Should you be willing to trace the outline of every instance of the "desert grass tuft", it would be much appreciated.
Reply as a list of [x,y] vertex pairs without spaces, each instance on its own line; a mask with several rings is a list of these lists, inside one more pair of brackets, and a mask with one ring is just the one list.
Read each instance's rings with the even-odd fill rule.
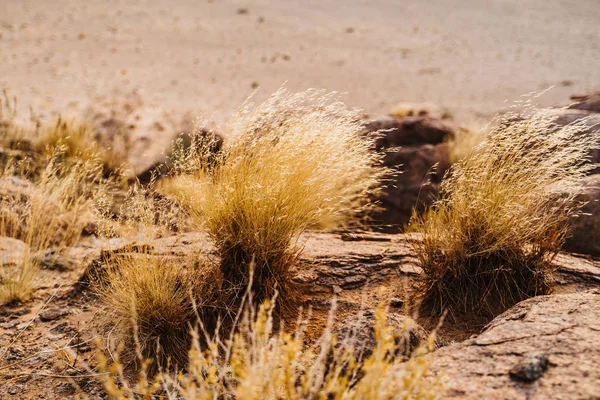
[[385,171],[375,166],[380,156],[371,150],[373,138],[361,137],[360,113],[347,108],[331,94],[313,90],[293,94],[281,89],[268,100],[254,108],[246,107],[239,112],[225,131],[226,141],[218,153],[214,154],[215,141],[205,137],[190,151],[180,153],[175,162],[176,170],[182,171],[170,181],[167,188],[187,206],[196,225],[207,230],[220,255],[220,266],[225,284],[242,294],[249,282],[249,266],[253,261],[255,266],[253,291],[258,302],[270,297],[278,290],[283,303],[293,298],[290,279],[301,248],[298,236],[309,228],[338,228],[350,224],[358,212],[369,206],[366,199],[377,187]]
[[93,126],[84,122],[64,119],[59,117],[53,126],[40,131],[36,146],[40,154],[53,156],[56,148],[62,148],[62,156],[66,162],[74,164],[87,159],[95,158],[102,167],[104,176],[116,175],[124,165],[125,161],[114,149],[105,147],[96,136],[96,132]]
[[567,233],[567,222],[570,216],[578,212],[579,205],[574,200],[581,187],[580,181],[593,166],[589,161],[588,152],[595,144],[595,139],[582,134],[585,128],[583,122],[559,127],[553,122],[561,110],[537,110],[525,116],[509,114],[501,117],[491,129],[489,136],[470,156],[460,161],[451,168],[440,187],[439,200],[422,216],[414,216],[411,224],[412,230],[423,234],[419,240],[415,240],[415,249],[424,273],[422,292],[423,304],[439,314],[444,310],[495,314],[523,299],[549,292],[551,288],[553,267],[551,262],[559,251]]
[[[145,359],[151,360],[154,365],[166,365],[170,362],[180,366],[185,365],[188,350],[191,343],[189,333],[195,318],[192,296],[194,284],[196,279],[193,272],[187,270],[179,263],[164,257],[148,254],[124,254],[112,258],[106,265],[106,274],[96,280],[96,287],[107,308],[107,316],[112,335],[128,349],[138,348],[139,354]],[[129,361],[135,360],[135,354],[129,352]]]

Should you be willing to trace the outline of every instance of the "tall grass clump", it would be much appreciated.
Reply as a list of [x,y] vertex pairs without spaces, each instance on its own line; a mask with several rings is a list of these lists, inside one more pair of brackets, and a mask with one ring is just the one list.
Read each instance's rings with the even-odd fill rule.
[[285,301],[291,299],[290,276],[301,249],[299,234],[310,228],[338,228],[351,224],[358,212],[370,206],[365,199],[376,189],[385,171],[377,166],[380,156],[372,150],[373,139],[361,136],[360,113],[347,108],[331,94],[315,90],[293,94],[281,89],[265,102],[253,109],[246,107],[239,112],[225,131],[226,140],[220,151],[214,154],[215,142],[204,136],[185,151],[176,153],[176,168],[180,173],[169,182],[169,188],[189,209],[193,220],[199,226],[206,229],[218,252],[224,282],[236,293],[244,292],[250,275],[249,266],[253,261],[255,266],[253,291],[258,302],[272,296],[276,287]]
[[[401,333],[386,325],[386,314],[383,308],[378,309],[374,327],[376,344],[371,355],[363,361],[359,361],[359,351],[350,347],[336,346],[336,338],[332,332],[333,311],[321,337],[315,345],[307,346],[304,337],[305,323],[299,323],[298,328],[293,334],[274,330],[274,302],[266,301],[257,310],[251,307],[241,314],[235,333],[225,336],[209,335],[200,329],[195,331],[189,354],[189,368],[177,374],[172,371],[164,370],[154,376],[149,374],[145,367],[141,369],[138,380],[132,382],[117,355],[111,363],[103,354],[99,358],[100,377],[109,398],[124,399],[150,398],[154,395],[167,398],[196,399],[234,398],[240,400],[269,399],[303,400],[314,399],[350,400],[357,399],[424,399],[431,400],[440,398],[444,390],[438,380],[426,376],[432,361],[430,352],[433,348],[434,336],[417,348],[408,361],[404,362],[391,356]],[[201,345],[204,340],[208,340],[208,345]]]
[[498,120],[485,141],[468,157],[460,161],[451,168],[441,185],[439,198],[423,216],[413,216],[412,230],[423,234],[422,238],[415,240],[415,249],[424,272],[423,303],[437,313],[447,308],[452,311],[496,313],[525,298],[550,292],[553,267],[551,262],[559,251],[567,234],[567,221],[581,206],[575,202],[575,196],[581,189],[581,180],[593,166],[589,161],[588,151],[595,145],[595,138],[584,134],[584,122],[559,127],[554,122],[560,110],[530,111],[527,116],[507,115]]

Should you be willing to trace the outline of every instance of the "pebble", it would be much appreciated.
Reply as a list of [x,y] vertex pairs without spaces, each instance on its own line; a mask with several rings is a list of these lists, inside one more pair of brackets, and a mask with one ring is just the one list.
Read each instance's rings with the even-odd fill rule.
[[509,374],[512,379],[525,382],[533,382],[540,378],[548,368],[548,356],[544,353],[535,352],[527,354],[510,370]]
[[41,321],[46,322],[55,320],[60,317],[65,315],[68,314],[68,310],[63,308],[55,307],[51,308],[49,308],[42,311],[39,315]]

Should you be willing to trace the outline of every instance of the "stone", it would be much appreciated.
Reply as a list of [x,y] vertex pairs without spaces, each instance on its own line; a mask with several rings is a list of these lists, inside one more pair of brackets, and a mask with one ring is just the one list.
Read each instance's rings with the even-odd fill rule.
[[418,146],[397,148],[388,152],[383,159],[385,165],[399,172],[398,174],[387,178],[390,182],[386,184],[382,192],[377,199],[380,203],[382,210],[374,212],[370,215],[375,225],[379,225],[381,230],[390,233],[401,232],[410,219],[414,208],[420,213],[435,200],[438,188],[443,176],[450,165],[447,143],[434,145],[428,144]]
[[595,255],[600,255],[600,174],[594,174],[585,178],[583,183],[586,188],[577,196],[577,200],[586,203],[581,210],[581,214],[571,217],[569,221],[569,236],[565,242],[564,249],[573,252]]
[[600,113],[600,92],[597,92],[589,95],[577,96],[571,96],[571,99],[575,101],[575,103],[568,106],[569,109],[573,109],[580,110],[597,113]]
[[11,395],[16,395],[22,390],[21,386],[17,385],[15,385],[11,387],[6,391]]
[[[337,339],[337,346],[352,347],[358,356],[358,360],[361,361],[367,358],[372,354],[376,344],[374,327],[375,323],[375,311],[371,309],[367,309],[345,318],[338,323],[333,332]],[[388,313],[386,317],[387,319],[387,326],[391,327],[396,338],[396,346],[394,356],[403,359],[407,359],[415,348],[423,341],[427,339],[427,335],[426,331],[409,317],[402,315],[392,313]]]
[[39,313],[39,317],[42,322],[46,322],[53,321],[65,315],[69,314],[69,310],[61,307],[51,307],[53,308],[48,308],[43,310]]
[[399,308],[403,307],[405,303],[404,300],[397,298],[392,298],[389,303],[391,307],[398,308]]
[[10,265],[19,265],[23,263],[30,247],[27,244],[20,240],[8,237],[0,237],[0,264],[5,266]]
[[373,200],[380,203],[380,209],[369,214],[373,226],[382,231],[390,233],[402,232],[411,217],[413,208],[420,212],[434,201],[440,181],[450,165],[448,147],[446,142],[454,136],[454,128],[443,121],[428,117],[415,117],[397,118],[387,117],[373,120],[365,126],[365,135],[377,135],[375,150],[384,152],[383,164],[393,172],[383,178],[382,185],[385,189]]
[[541,377],[547,369],[549,363],[547,354],[536,352],[535,353],[527,354],[516,364],[510,369],[509,374],[512,379],[530,383],[535,381]]
[[427,117],[407,117],[405,118],[383,117],[368,122],[365,126],[365,134],[377,134],[376,148],[383,149],[399,146],[410,146],[426,144],[439,144],[447,140],[453,136],[453,128],[448,124],[438,119]]
[[595,289],[586,292],[535,297],[519,303],[493,320],[480,335],[468,340],[441,348],[433,353],[433,362],[430,368],[430,375],[439,377],[446,388],[443,398],[468,399],[494,398],[511,399],[590,399],[598,397],[600,385],[600,291]]
[[[580,135],[584,135],[591,136],[596,139],[597,145],[595,148],[590,151],[590,161],[596,164],[600,163],[600,113],[590,113],[586,111],[567,109],[559,113],[554,122],[560,126],[571,124],[581,124],[583,129],[581,130]],[[597,167],[591,171],[592,174],[596,174],[600,173],[600,167]]]
[[76,391],[76,390],[75,386],[69,383],[65,382],[62,382],[57,384],[54,388],[54,392],[57,394],[66,395],[74,395]]

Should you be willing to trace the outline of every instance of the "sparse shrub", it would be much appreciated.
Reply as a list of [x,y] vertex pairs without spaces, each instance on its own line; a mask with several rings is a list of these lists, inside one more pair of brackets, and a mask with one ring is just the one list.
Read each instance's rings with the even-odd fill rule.
[[315,90],[294,94],[281,90],[251,112],[248,107],[240,111],[226,131],[226,141],[218,154],[213,152],[215,142],[205,137],[188,151],[176,153],[175,170],[181,172],[167,184],[169,193],[174,193],[188,208],[193,221],[200,227],[206,228],[220,255],[220,266],[225,284],[233,288],[232,293],[244,292],[250,278],[249,266],[253,260],[255,265],[253,290],[257,301],[271,297],[277,288],[284,302],[292,299],[290,284],[291,267],[296,264],[301,247],[298,236],[308,228],[340,228],[350,223],[358,211],[370,206],[366,203],[368,194],[375,191],[384,172],[383,168],[375,167],[380,156],[371,150],[373,138],[361,137],[360,113],[347,108],[330,94]]
[[392,357],[398,333],[386,324],[385,310],[381,307],[376,314],[375,333],[376,344],[372,354],[361,363],[351,347],[335,347],[336,339],[332,334],[333,311],[321,337],[315,345],[307,347],[304,342],[304,324],[300,324],[295,333],[274,332],[274,304],[266,301],[256,313],[252,308],[241,314],[236,333],[229,337],[212,336],[207,345],[201,345],[200,337],[206,337],[205,333],[196,331],[189,355],[189,366],[185,373],[176,374],[169,371],[163,371],[152,378],[143,367],[137,382],[130,384],[124,371],[123,363],[117,358],[110,366],[107,357],[99,356],[99,372],[109,372],[100,376],[106,391],[113,399],[134,399],[141,395],[150,398],[154,393],[170,398],[193,399],[235,398],[239,400],[262,399],[287,399],[291,400],[320,399],[436,399],[441,397],[443,388],[437,379],[426,377],[432,357],[429,353],[433,349],[434,335],[417,349],[409,360],[403,363]]
[[507,115],[501,118],[477,151],[451,168],[440,187],[439,198],[423,217],[413,216],[412,230],[424,233],[421,239],[415,241],[415,249],[424,272],[423,303],[438,313],[447,308],[453,311],[498,312],[527,297],[547,293],[551,287],[552,260],[560,249],[567,233],[567,220],[580,206],[573,200],[580,188],[580,180],[593,166],[588,159],[588,152],[594,145],[595,139],[579,134],[584,130],[583,123],[565,126],[556,126],[553,121],[559,111],[541,110],[527,116]]

